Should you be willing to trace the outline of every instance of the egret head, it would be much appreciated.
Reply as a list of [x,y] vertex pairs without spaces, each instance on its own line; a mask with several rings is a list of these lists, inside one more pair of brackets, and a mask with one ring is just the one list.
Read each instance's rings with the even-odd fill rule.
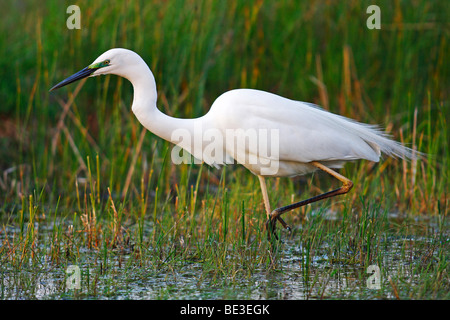
[[135,68],[141,66],[142,68],[142,60],[140,56],[134,52],[130,50],[119,48],[114,48],[105,52],[101,55],[90,65],[69,77],[59,83],[51,88],[50,91],[57,89],[83,78],[107,74],[115,74],[127,78],[131,72],[135,72]]

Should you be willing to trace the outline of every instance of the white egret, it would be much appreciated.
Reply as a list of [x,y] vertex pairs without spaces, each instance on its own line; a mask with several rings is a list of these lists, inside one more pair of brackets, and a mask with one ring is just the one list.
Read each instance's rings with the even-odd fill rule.
[[[108,74],[113,74],[124,77],[132,83],[134,91],[132,111],[143,126],[160,137],[176,144],[207,164],[217,166],[228,163],[231,158],[244,166],[259,178],[263,199],[268,220],[269,235],[274,234],[277,219],[287,230],[291,230],[281,217],[283,213],[316,201],[346,193],[352,188],[353,184],[350,180],[333,170],[342,167],[346,162],[361,159],[378,162],[382,153],[395,157],[410,158],[414,155],[414,151],[391,139],[382,131],[375,126],[359,123],[355,121],[326,111],[312,104],[288,99],[271,93],[252,89],[237,89],[226,92],[216,99],[208,113],[201,117],[193,119],[182,119],[171,117],[161,112],[157,107],[157,91],[154,76],[144,60],[135,52],[120,48],[114,48],[103,53],[90,65],[54,86],[51,91],[83,78]],[[266,176],[289,177],[306,174],[321,169],[344,183],[340,188],[272,211],[269,201],[265,180]],[[262,142],[268,142],[267,136],[246,134],[254,130],[267,130],[275,132],[275,140],[270,140],[272,153],[268,154],[267,150],[253,148],[242,140],[255,138]],[[225,141],[229,130],[234,130],[240,133],[233,136],[233,141]],[[203,134],[198,144],[199,131],[204,132],[215,132],[214,139]],[[186,132],[189,137],[180,142],[180,136],[174,133]],[[215,149],[216,155],[211,155],[211,149]]]

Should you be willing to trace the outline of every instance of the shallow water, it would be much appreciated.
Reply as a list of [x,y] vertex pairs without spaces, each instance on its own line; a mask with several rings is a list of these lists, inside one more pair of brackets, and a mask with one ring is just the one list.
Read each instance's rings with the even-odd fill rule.
[[[337,299],[346,298],[357,299],[380,298],[385,299],[395,298],[394,285],[390,279],[395,279],[400,291],[404,285],[409,290],[422,282],[421,273],[424,266],[428,267],[440,259],[438,247],[444,245],[448,248],[449,240],[448,233],[441,233],[439,238],[434,236],[387,234],[380,238],[377,249],[381,251],[376,261],[367,262],[348,258],[359,256],[348,250],[338,257],[333,252],[333,243],[323,241],[308,257],[308,251],[294,234],[292,237],[285,237],[274,267],[260,266],[250,272],[244,269],[226,274],[214,273],[205,271],[201,261],[187,261],[170,264],[157,268],[153,265],[137,265],[131,252],[108,254],[107,260],[97,251],[81,248],[83,261],[78,261],[80,284],[80,289],[74,289],[75,282],[66,282],[77,274],[67,271],[72,262],[63,259],[59,264],[49,260],[47,254],[37,261],[23,261],[20,267],[8,265],[8,257],[3,253],[0,279],[2,299],[180,299]],[[10,238],[18,232],[17,228],[10,227],[4,228]],[[2,246],[10,245],[11,239],[0,238]],[[41,232],[52,232],[50,228],[41,228]],[[433,221],[426,224],[434,228]]]

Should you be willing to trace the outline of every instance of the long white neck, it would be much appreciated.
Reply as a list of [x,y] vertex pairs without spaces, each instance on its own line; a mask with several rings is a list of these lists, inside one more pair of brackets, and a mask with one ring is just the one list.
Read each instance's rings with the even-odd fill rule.
[[161,112],[157,107],[157,93],[155,80],[151,71],[142,59],[142,65],[139,66],[139,72],[132,72],[132,76],[128,75],[123,75],[132,83],[134,90],[134,97],[132,107],[132,111],[143,126],[158,136],[168,141],[175,143],[172,136],[174,131],[178,129],[188,130],[188,132],[193,136],[194,125],[195,119],[182,119],[171,117]]

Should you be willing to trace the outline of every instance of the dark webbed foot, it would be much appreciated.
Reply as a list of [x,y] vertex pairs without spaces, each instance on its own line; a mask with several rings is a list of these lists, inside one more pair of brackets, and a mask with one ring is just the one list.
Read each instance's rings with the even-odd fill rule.
[[276,234],[276,226],[277,220],[290,234],[292,230],[290,226],[279,216],[281,214],[276,210],[271,213],[270,218],[266,223],[266,227],[268,232],[268,236],[269,240],[273,237],[277,240],[279,240],[278,236]]

